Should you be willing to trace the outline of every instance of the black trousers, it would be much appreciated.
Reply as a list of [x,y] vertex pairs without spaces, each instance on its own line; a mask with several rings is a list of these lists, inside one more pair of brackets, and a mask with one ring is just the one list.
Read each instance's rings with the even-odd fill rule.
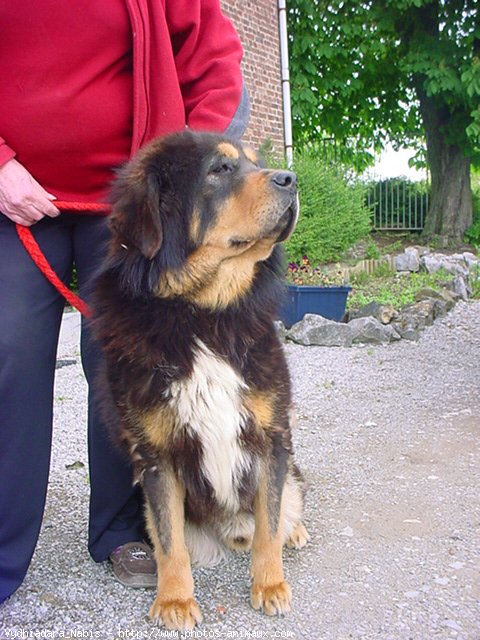
[[[56,354],[64,301],[34,264],[19,240],[13,223],[0,213],[0,602],[16,590],[26,574],[39,534],[44,508],[48,479],[52,435],[53,391]],[[89,331],[88,322],[82,321],[81,351],[83,367],[89,386],[88,435],[91,489],[89,528],[89,551],[95,561],[104,561],[114,548],[126,542],[143,539],[142,499],[138,489],[132,489],[131,468],[113,446],[101,422],[94,381],[101,356]],[[102,217],[88,216],[65,213],[54,219],[45,218],[31,228],[49,263],[64,282],[69,283],[73,263],[77,268],[80,296],[88,299],[88,283],[103,253],[107,236],[106,220]]]

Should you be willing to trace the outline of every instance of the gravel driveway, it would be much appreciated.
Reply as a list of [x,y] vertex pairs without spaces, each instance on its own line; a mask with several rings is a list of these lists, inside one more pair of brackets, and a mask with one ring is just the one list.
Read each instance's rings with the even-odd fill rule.
[[[449,315],[424,332],[418,343],[404,341],[386,346],[341,348],[286,346],[294,383],[298,417],[295,441],[297,458],[310,484],[305,515],[312,542],[303,550],[285,552],[286,573],[294,589],[294,612],[286,618],[267,618],[249,608],[248,558],[241,554],[218,568],[195,571],[196,592],[205,619],[192,638],[283,638],[321,640],[373,639],[392,640],[480,639],[480,450],[480,302],[460,303]],[[70,314],[66,319],[60,348],[56,392],[55,438],[48,501],[40,540],[24,585],[0,609],[0,638],[168,638],[181,636],[150,626],[146,616],[153,594],[152,590],[130,590],[114,582],[108,564],[96,565],[86,552],[86,524],[88,500],[88,478],[85,431],[86,389],[78,354],[78,315]]]

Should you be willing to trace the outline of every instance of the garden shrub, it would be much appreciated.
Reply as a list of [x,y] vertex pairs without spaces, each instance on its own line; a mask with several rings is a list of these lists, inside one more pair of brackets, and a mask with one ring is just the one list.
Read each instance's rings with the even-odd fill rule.
[[373,239],[369,236],[365,250],[365,259],[377,260],[381,258],[381,252],[379,248]]
[[370,213],[364,204],[364,191],[360,185],[348,184],[345,178],[333,168],[325,165],[324,161],[318,156],[300,152],[295,158],[293,170],[298,174],[300,199],[300,217],[296,228],[292,236],[286,244],[287,255],[291,261],[301,262],[303,256],[307,255],[312,265],[339,260],[344,251],[350,247],[358,240],[366,236],[371,229]]

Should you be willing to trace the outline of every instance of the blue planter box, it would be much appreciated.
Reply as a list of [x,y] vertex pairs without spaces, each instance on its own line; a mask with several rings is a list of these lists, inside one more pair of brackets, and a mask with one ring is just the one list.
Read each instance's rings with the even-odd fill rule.
[[280,311],[279,317],[283,322],[287,328],[303,319],[304,315],[308,313],[317,314],[331,320],[340,321],[345,312],[347,297],[351,287],[347,286],[329,287],[287,285],[287,289],[285,299]]

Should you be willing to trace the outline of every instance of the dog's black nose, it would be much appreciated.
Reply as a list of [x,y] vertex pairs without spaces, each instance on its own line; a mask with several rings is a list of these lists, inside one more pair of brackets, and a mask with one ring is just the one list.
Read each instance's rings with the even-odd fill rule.
[[297,185],[297,177],[295,173],[288,171],[275,171],[272,176],[272,181],[274,185],[280,188],[285,189],[295,190]]

